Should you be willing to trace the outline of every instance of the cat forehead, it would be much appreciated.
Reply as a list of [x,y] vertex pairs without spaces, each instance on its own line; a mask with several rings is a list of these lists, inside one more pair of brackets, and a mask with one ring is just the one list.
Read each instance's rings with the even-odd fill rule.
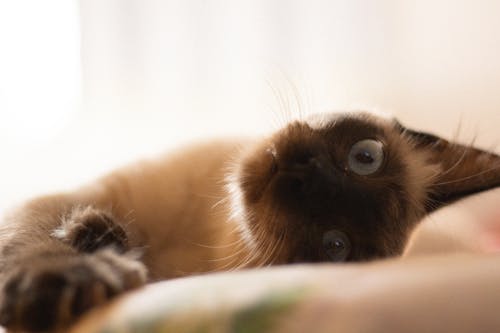
[[387,113],[376,111],[355,111],[345,112],[337,111],[335,112],[329,112],[313,114],[305,119],[305,123],[313,129],[318,130],[323,129],[334,126],[335,124],[347,119],[353,119],[365,122],[378,123],[385,123],[385,124],[394,122],[395,118],[391,115]]

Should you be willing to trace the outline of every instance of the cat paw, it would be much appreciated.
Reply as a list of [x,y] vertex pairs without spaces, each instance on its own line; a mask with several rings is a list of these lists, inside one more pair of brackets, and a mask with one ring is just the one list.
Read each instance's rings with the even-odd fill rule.
[[142,263],[108,249],[95,252],[90,255],[47,255],[41,256],[27,264],[17,268],[3,281],[0,297],[0,324],[14,331],[42,332],[51,331],[60,331],[72,323],[81,315],[90,309],[100,305],[117,295],[126,291],[143,285],[146,280],[146,270]]
[[128,247],[128,240],[126,232],[119,224],[115,222],[114,217],[110,214],[104,211],[89,207],[80,207],[74,208],[68,216],[64,217],[60,226],[53,231],[52,235],[81,252],[85,252],[90,253],[106,247],[111,247],[120,252],[124,252]]

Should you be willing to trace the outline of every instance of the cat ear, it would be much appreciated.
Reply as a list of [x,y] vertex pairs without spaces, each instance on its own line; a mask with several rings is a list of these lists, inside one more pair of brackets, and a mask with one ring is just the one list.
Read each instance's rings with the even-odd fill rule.
[[470,194],[493,188],[500,185],[500,156],[496,154],[472,147],[471,145],[464,145],[448,141],[435,135],[408,129],[398,123],[397,126],[400,130],[402,135],[408,139],[415,149],[421,151],[427,156],[427,162],[438,166],[439,171],[428,188],[429,201],[427,205],[429,211],[433,210],[443,205],[451,202]]

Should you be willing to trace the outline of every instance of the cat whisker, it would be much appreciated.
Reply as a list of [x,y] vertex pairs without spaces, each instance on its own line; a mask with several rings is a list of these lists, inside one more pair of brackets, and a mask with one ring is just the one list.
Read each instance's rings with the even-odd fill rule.
[[450,180],[450,181],[441,182],[433,184],[433,186],[438,186],[450,184],[457,183],[476,178],[482,176],[487,173],[495,171],[500,169],[500,164],[493,167],[471,175],[457,179]]
[[462,153],[455,163],[449,168],[445,171],[439,174],[441,176],[448,174],[460,165],[464,160],[467,154],[467,149],[463,149],[463,151]]
[[230,199],[230,198],[226,196],[227,197],[224,197],[216,202],[216,203],[211,206],[211,210],[213,210],[220,206],[224,206],[223,205],[228,203]]

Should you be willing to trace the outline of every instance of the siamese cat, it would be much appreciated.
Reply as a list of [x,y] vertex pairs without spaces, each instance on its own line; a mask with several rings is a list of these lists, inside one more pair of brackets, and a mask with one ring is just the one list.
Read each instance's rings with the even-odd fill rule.
[[463,196],[500,185],[500,157],[492,153],[450,142],[436,136],[405,128],[394,119],[363,113],[316,114],[300,121],[295,121],[267,137],[248,141],[216,141],[186,148],[160,159],[141,162],[118,170],[86,186],[71,192],[41,197],[28,202],[5,218],[0,234],[0,324],[14,330],[35,331],[51,331],[64,329],[83,313],[119,294],[152,281],[208,272],[303,262],[348,262],[372,260],[401,254],[412,230],[424,215]]

